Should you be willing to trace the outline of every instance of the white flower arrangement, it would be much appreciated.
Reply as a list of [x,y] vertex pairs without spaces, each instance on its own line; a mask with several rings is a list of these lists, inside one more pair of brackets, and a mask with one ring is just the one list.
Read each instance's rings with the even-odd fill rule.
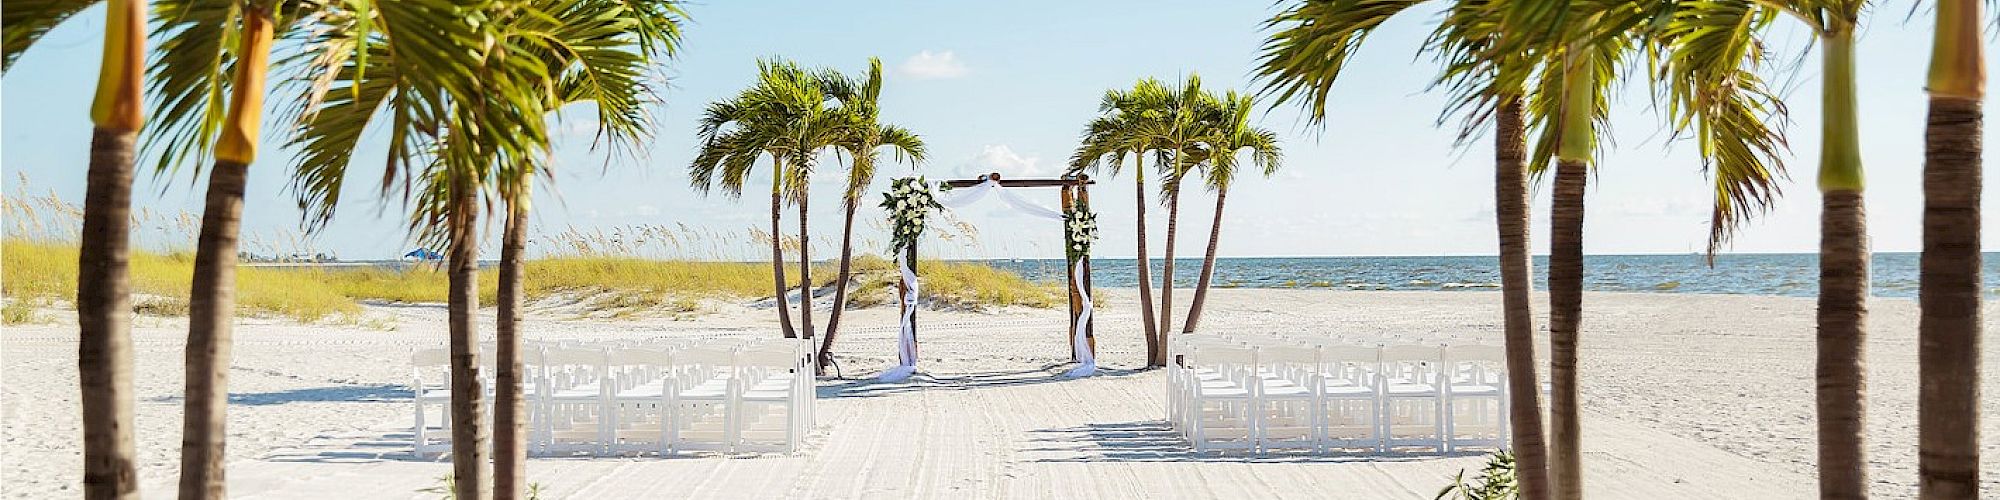
[[1087,256],[1092,245],[1099,237],[1095,213],[1089,210],[1087,203],[1077,202],[1064,215],[1065,239],[1066,254],[1071,261]]
[[942,207],[937,201],[927,181],[921,177],[895,179],[880,206],[889,212],[889,219],[892,229],[891,240],[892,252],[901,252],[918,241],[925,228],[925,222],[930,212]]

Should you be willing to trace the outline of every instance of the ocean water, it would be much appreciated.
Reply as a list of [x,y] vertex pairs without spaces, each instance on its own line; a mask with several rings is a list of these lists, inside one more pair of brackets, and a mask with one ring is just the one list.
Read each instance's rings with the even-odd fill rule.
[[[1490,256],[1427,257],[1219,258],[1213,282],[1218,287],[1267,288],[1307,288],[1357,290],[1498,290],[1497,258]],[[1726,254],[1717,257],[1712,268],[1702,255],[1594,255],[1585,257],[1585,288],[1592,291],[1813,296],[1817,293],[1818,254]],[[1877,253],[1872,260],[1872,294],[1885,297],[1915,297],[1918,291],[1918,253]],[[1062,282],[1067,274],[1061,259],[987,260],[990,265],[1019,273],[1030,280]],[[1092,259],[1094,285],[1102,287],[1136,287],[1135,259]],[[2000,295],[2000,254],[1986,253],[1983,260],[1984,281],[1990,295]],[[1202,260],[1176,259],[1176,287],[1193,287],[1198,279]],[[1546,290],[1546,258],[1537,256],[1534,271],[1537,290]],[[1163,260],[1153,259],[1153,280],[1158,287]]]

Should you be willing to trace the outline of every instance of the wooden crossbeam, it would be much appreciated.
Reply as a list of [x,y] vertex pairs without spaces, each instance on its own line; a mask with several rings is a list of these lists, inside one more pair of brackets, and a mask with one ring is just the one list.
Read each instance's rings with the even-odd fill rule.
[[1073,178],[1043,179],[1004,179],[997,173],[993,173],[973,179],[953,180],[944,181],[944,184],[953,188],[960,188],[976,186],[990,179],[999,179],[1001,187],[1062,187],[1091,184],[1095,183],[1086,174]]

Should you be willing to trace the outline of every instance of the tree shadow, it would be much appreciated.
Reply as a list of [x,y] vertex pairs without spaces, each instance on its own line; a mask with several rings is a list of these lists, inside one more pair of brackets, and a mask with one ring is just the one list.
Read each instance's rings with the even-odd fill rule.
[[942,375],[920,372],[901,382],[882,382],[874,378],[851,380],[836,384],[817,386],[817,396],[823,399],[876,397],[931,390],[971,390],[1068,382],[1079,382],[1103,378],[1119,378],[1144,373],[1143,369],[1116,369],[1099,367],[1096,374],[1090,377],[1072,379],[1063,377],[1063,373],[1075,363],[1063,362],[1050,364],[1039,368],[1014,371],[989,371]]
[[[356,402],[408,402],[413,394],[407,385],[389,384],[345,385],[303,388],[274,392],[250,393],[233,393],[228,396],[229,405],[265,406],[295,403]],[[185,400],[181,395],[150,398],[148,402],[161,403],[178,403]]]
[[1031,458],[1031,462],[1054,463],[1129,462],[1298,463],[1356,463],[1407,462],[1482,456],[1492,450],[1469,450],[1441,453],[1434,451],[1415,452],[1360,450],[1336,450],[1317,452],[1308,449],[1294,450],[1235,450],[1198,452],[1163,420],[1144,420],[1118,423],[1095,423],[1069,427],[1029,430],[1033,447],[1018,450]]

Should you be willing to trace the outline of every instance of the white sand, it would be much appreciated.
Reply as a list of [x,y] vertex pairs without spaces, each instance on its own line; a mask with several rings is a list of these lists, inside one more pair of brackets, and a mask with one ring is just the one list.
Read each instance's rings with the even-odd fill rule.
[[[1192,455],[1161,426],[1161,373],[1132,371],[1143,355],[1132,294],[1112,291],[1101,302],[1099,340],[1107,375],[1073,382],[1054,379],[1067,356],[1061,311],[1011,310],[993,313],[925,312],[921,318],[923,380],[910,385],[879,385],[867,380],[822,380],[821,425],[806,450],[795,456],[531,460],[529,471],[549,499],[651,496],[883,498],[1127,498],[1261,497],[1428,498],[1461,468],[1477,468],[1478,457],[1260,457]],[[1812,300],[1796,298],[1592,293],[1586,300],[1583,358],[1587,484],[1590,498],[1807,498],[1813,494]],[[448,464],[413,460],[408,451],[407,351],[444,342],[442,306],[371,306],[368,313],[395,330],[248,319],[239,327],[231,380],[230,475],[232,496],[259,498],[398,498],[435,496],[418,492],[449,472]],[[0,341],[0,436],[5,440],[0,489],[14,498],[74,497],[80,469],[73,324],[9,327]],[[1274,290],[1216,290],[1204,328],[1343,333],[1421,342],[1499,340],[1498,294],[1483,292],[1353,292]],[[1916,400],[1915,303],[1907,298],[1873,302],[1869,359],[1870,460],[1878,498],[1914,497]],[[183,321],[142,318],[137,329],[137,433],[147,496],[170,497],[178,461]],[[530,316],[530,335],[540,339],[640,337],[721,332],[774,336],[774,312],[716,303],[714,312],[694,319],[583,320],[555,305]],[[888,365],[893,355],[893,307],[849,312],[836,356],[849,378],[863,378]],[[1983,438],[1987,495],[2000,493],[2000,399],[1986,398]],[[1996,395],[2000,358],[1988,342],[1985,390]]]

